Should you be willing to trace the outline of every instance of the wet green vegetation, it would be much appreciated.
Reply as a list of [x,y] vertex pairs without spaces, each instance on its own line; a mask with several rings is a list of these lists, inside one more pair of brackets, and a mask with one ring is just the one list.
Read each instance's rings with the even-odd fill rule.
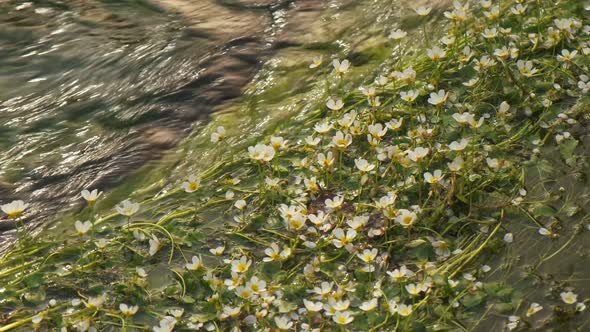
[[[469,6],[457,2],[445,11],[421,9],[400,26],[411,31],[394,30],[388,38],[377,33],[341,39],[339,45],[306,45],[280,54],[255,80],[243,103],[216,115],[203,129],[193,133],[155,169],[146,169],[106,196],[85,192],[86,207],[32,238],[26,234],[0,261],[1,330],[96,330],[325,331],[577,331],[588,329],[588,217],[589,78],[590,30],[584,5],[574,1],[504,1],[494,6],[485,1]],[[3,209],[18,223],[22,205]]]

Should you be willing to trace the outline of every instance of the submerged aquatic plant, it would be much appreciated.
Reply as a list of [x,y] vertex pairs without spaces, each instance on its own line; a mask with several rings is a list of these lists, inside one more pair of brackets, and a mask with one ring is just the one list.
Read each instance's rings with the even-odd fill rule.
[[[524,235],[509,224],[523,215],[539,241],[557,241],[564,233],[560,222],[542,216],[552,215],[548,197],[533,199],[525,183],[526,164],[538,159],[542,149],[553,144],[569,165],[579,164],[575,126],[587,118],[589,29],[580,5],[545,1],[505,1],[498,5],[485,0],[472,6],[457,1],[442,15],[450,21],[435,41],[431,35],[421,46],[413,32],[396,29],[390,35],[396,46],[415,53],[392,57],[367,78],[357,78],[356,60],[334,60],[326,65],[318,55],[302,67],[322,83],[311,112],[283,130],[247,142],[242,151],[219,155],[219,163],[137,204],[127,199],[114,207],[117,213],[103,216],[92,207],[90,222],[77,221],[67,228],[79,234],[74,251],[69,241],[47,241],[29,251],[11,251],[0,261],[8,304],[19,307],[0,331],[15,329],[139,330],[170,331],[175,329],[219,331],[377,331],[470,330],[493,312],[508,331],[542,325],[542,313],[556,312],[556,323],[578,317],[586,308],[585,290],[551,280],[551,295],[544,299],[512,298],[512,289],[488,278],[504,268],[495,257],[519,244]],[[589,225],[583,219],[572,236],[530,268],[530,279],[547,283],[534,269],[564,250]],[[234,139],[219,125],[209,137],[213,143]],[[17,218],[27,206],[22,202],[1,208],[12,218]],[[92,206],[101,193],[84,190],[81,196]],[[430,6],[414,9],[417,16],[435,16]],[[85,241],[85,234],[96,227],[101,239]],[[220,230],[210,230],[205,221],[224,222]],[[576,216],[577,208],[565,205],[561,210]],[[127,232],[119,232],[125,219]],[[56,298],[45,300],[44,293]]]

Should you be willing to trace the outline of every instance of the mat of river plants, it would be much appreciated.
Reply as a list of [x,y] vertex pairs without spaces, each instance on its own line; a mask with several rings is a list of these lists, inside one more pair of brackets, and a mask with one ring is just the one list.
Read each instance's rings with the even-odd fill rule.
[[[95,207],[104,195],[95,188],[87,188],[78,199],[86,204],[82,211],[33,237],[26,226],[27,201],[1,202],[6,217],[16,224],[18,240],[0,260],[0,331],[462,331],[537,330],[588,331],[587,305],[590,289],[568,280],[543,281],[532,265],[521,279],[536,281],[536,301],[497,277],[508,267],[497,258],[506,256],[521,239],[510,231],[518,219],[529,234],[549,250],[539,253],[539,265],[567,252],[576,240],[590,231],[588,214],[563,187],[542,190],[536,185],[552,177],[549,171],[530,181],[531,169],[569,168],[583,175],[589,168],[582,138],[590,128],[589,98],[590,82],[590,9],[581,1],[520,0],[456,2],[443,11],[427,7],[405,8],[416,27],[410,32],[398,28],[388,33],[390,50],[407,49],[403,56],[394,54],[373,77],[365,77],[363,85],[354,84],[355,57],[348,54],[302,58],[310,76],[325,88],[307,117],[239,152],[218,155],[218,163],[196,174],[184,174],[186,181],[141,202],[130,197],[106,212]],[[225,145],[230,131],[220,126],[209,137],[216,146]],[[434,16],[439,17],[436,33],[421,30]],[[490,317],[501,322],[499,330],[484,328]]]

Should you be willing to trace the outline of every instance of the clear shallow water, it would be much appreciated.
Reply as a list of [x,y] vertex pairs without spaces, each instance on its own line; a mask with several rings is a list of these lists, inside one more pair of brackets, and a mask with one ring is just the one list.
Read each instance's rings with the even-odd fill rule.
[[[198,1],[161,0],[157,1],[84,1],[48,2],[43,5],[12,1],[0,3],[0,154],[0,202],[21,199],[31,203],[28,225],[51,222],[57,214],[78,203],[81,189],[92,188],[108,191],[126,186],[125,194],[159,180],[173,168],[179,166],[183,175],[196,169],[204,169],[219,151],[210,146],[207,129],[200,125],[210,121],[209,113],[227,113],[211,124],[236,128],[234,143],[228,142],[229,151],[266,132],[301,109],[303,101],[299,98],[315,84],[306,67],[313,56],[323,54],[327,59],[340,51],[345,54],[361,44],[365,50],[375,36],[383,43],[385,32],[397,23],[393,18],[402,12],[390,4],[347,1],[225,1],[208,0]],[[371,63],[374,68],[385,54],[364,53],[357,51],[355,65]],[[155,167],[162,171],[155,178],[137,177],[129,182],[131,176]],[[244,88],[248,102],[243,108],[232,101],[243,96]],[[173,150],[191,132],[188,143]],[[12,225],[0,222],[0,233]],[[162,157],[172,152],[174,156],[163,163]],[[358,16],[359,10],[368,15]]]
[[[193,17],[184,17],[167,4],[144,1],[85,1],[47,2],[42,5],[11,1],[0,3],[0,120],[0,202],[19,199],[34,203],[37,216],[47,217],[66,204],[71,203],[82,188],[114,188],[131,173],[155,160],[181,140],[193,126],[226,101],[239,96],[241,89],[252,77],[263,49],[268,48],[262,36],[255,35],[255,30],[241,40],[220,32],[194,25]],[[237,11],[229,11],[235,21],[241,19]],[[267,12],[252,8],[256,15],[265,16]]]
[[178,108],[162,100],[164,96],[198,77],[198,61],[207,50],[203,41],[187,34],[180,19],[138,2],[116,2],[104,4],[84,1],[46,7],[29,7],[19,10],[9,3],[2,3],[0,22],[0,109],[1,139],[0,175],[4,181],[15,184],[8,192],[33,194],[27,201],[34,201],[45,196],[44,190],[52,190],[51,196],[70,193],[75,188],[46,188],[46,185],[64,177],[70,177],[83,173],[82,168],[97,168],[86,179],[74,179],[78,187],[97,186],[106,181],[104,172],[117,165],[117,160],[111,160],[111,167],[100,167],[105,158],[115,158],[122,153],[121,149],[129,149],[154,126],[169,127],[171,135],[180,135],[175,130],[182,127],[174,116]]

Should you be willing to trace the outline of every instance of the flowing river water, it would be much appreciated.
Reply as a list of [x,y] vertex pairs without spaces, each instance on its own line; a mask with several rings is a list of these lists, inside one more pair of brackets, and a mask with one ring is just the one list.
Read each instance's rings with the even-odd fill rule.
[[[109,194],[111,206],[139,188],[160,182],[175,169],[184,176],[194,169],[203,169],[220,150],[209,143],[207,125],[226,124],[236,129],[225,153],[231,153],[247,139],[260,135],[300,111],[303,93],[308,92],[315,82],[302,76],[314,56],[324,56],[327,62],[336,53],[349,54],[354,64],[373,70],[389,55],[385,48],[387,32],[398,26],[409,9],[403,1],[295,0],[132,0],[122,1],[75,0],[34,2],[0,1],[0,203],[21,199],[31,204],[26,216],[29,230],[39,231],[38,225],[48,225],[79,206],[81,189],[97,188]],[[0,225],[0,249],[5,250],[14,237],[14,224],[5,220]],[[147,171],[159,170],[149,178]]]
[[[0,201],[21,199],[33,204],[34,222],[53,220],[56,212],[77,201],[79,192],[85,188],[113,189],[139,168],[159,160],[165,152],[173,148],[210,114],[221,110],[239,96],[265,60],[279,49],[290,45],[289,37],[327,8],[327,3],[303,1],[89,1],[0,2]],[[3,223],[3,230],[13,228],[9,223]],[[294,20],[292,28],[287,25]]]

